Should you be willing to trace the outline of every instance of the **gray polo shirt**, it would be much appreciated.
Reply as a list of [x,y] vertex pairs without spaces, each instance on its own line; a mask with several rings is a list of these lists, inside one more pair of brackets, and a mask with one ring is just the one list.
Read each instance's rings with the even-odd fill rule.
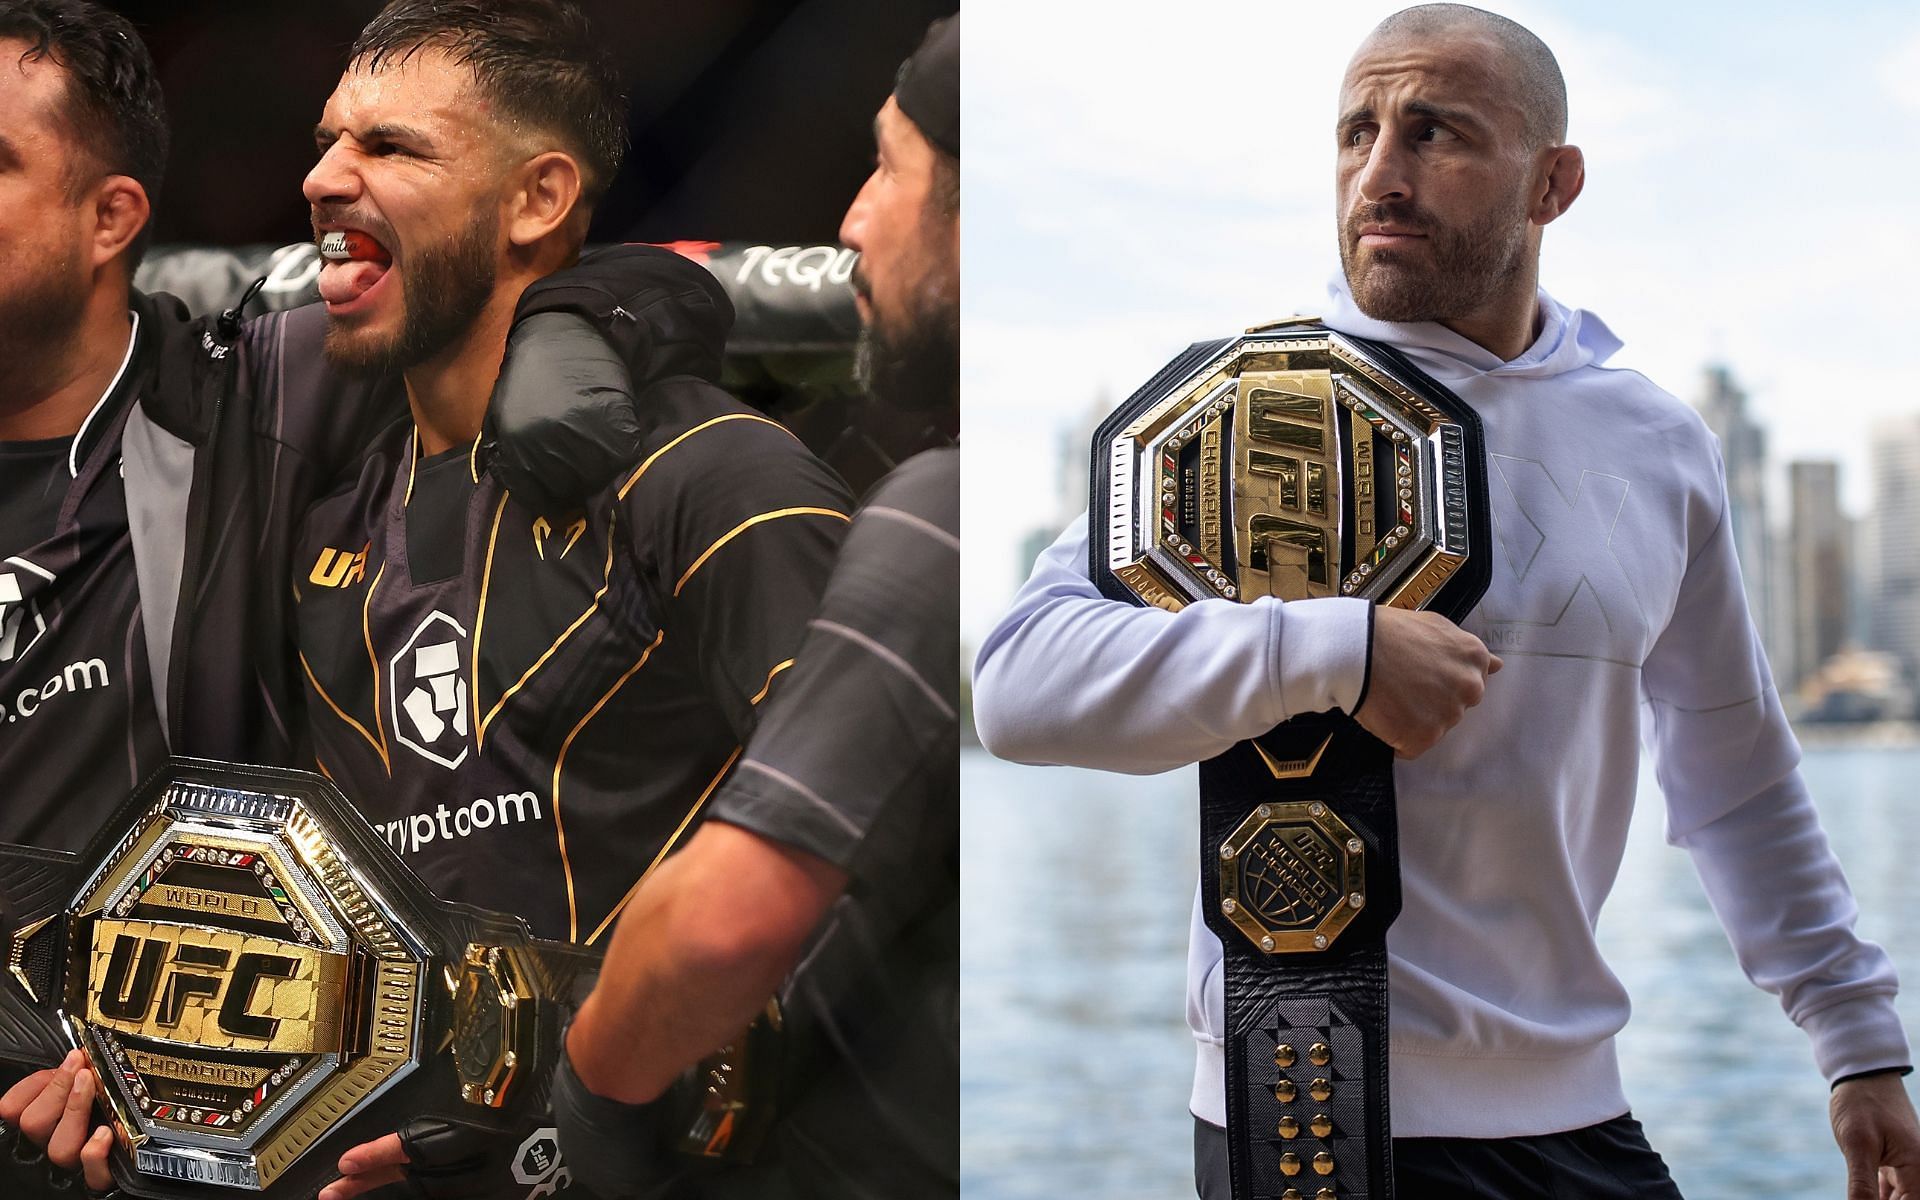
[[771,695],[747,753],[708,814],[834,862],[853,877],[788,983],[784,998],[795,1043],[777,1138],[777,1168],[799,1195],[845,1198],[957,1195],[958,1189],[958,450],[944,449],[919,454],[885,478],[853,520],[816,618],[811,622],[788,678]]

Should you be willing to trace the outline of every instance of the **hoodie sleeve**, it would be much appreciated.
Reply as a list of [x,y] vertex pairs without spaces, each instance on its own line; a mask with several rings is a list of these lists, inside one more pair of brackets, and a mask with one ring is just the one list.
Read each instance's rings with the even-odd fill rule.
[[1084,517],[1042,553],[1011,609],[985,641],[974,665],[974,716],[982,744],[997,756],[1026,763],[1075,765],[1136,774],[1156,773],[1207,759],[1300,713],[1355,707],[1363,695],[1370,645],[1370,606],[1359,599],[1200,601],[1176,613],[1107,600],[1087,577],[1088,544]]
[[1800,756],[1749,617],[1716,454],[1704,495],[1718,494],[1720,506],[1702,505],[1704,531],[1694,545],[1672,617],[1645,662],[1642,677],[1658,778],[1667,802],[1668,840],[1689,850],[1708,897],[1746,974],[1756,985],[1778,996],[1785,1011],[1810,1037],[1818,1066],[1829,1081],[1860,1072],[1910,1064],[1908,1045],[1892,1002],[1899,983],[1885,951],[1853,932],[1859,911],[1797,768]]

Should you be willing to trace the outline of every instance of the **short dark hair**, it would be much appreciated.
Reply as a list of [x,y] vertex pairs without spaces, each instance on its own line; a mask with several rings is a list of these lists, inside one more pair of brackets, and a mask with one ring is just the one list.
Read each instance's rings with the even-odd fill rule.
[[[28,48],[18,61],[51,60],[67,72],[65,117],[77,145],[109,174],[129,176],[142,185],[151,206],[157,208],[168,156],[169,129],[163,96],[149,50],[127,19],[88,0],[0,0],[0,37],[27,42]],[[131,265],[137,265],[147,245],[151,223],[130,243]],[[76,195],[87,180],[76,172],[69,184]]]
[[372,70],[388,61],[403,62],[423,49],[438,49],[471,69],[480,92],[505,114],[559,136],[585,167],[584,200],[589,209],[604,195],[621,165],[626,145],[626,107],[618,68],[582,10],[570,0],[393,0],[365,27],[351,48],[350,60],[365,59]]

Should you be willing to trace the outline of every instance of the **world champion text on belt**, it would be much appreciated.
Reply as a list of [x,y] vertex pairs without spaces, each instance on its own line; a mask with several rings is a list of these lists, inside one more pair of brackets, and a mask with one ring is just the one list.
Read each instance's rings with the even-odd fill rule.
[[[437,900],[327,779],[303,772],[177,758],[134,793],[83,855],[0,844],[0,1059],[31,1067],[52,1065],[78,1047],[97,1076],[116,1134],[114,1182],[132,1195],[161,1198],[205,1197],[210,1186],[272,1197],[308,1195],[332,1178],[339,1153],[426,1114],[507,1134],[544,1111],[564,1021],[592,987],[600,952],[532,937],[519,918]],[[700,1064],[670,1094],[662,1147],[697,1157],[749,1160],[766,1130],[776,1083],[762,1067],[777,1062],[778,1011],[772,1010],[732,1045]]]
[[[1193,602],[1349,597],[1461,619],[1486,591],[1490,540],[1484,445],[1476,413],[1390,347],[1330,330],[1311,318],[1291,318],[1187,349],[1110,415],[1093,435],[1089,574],[1109,598],[1177,610]],[[1386,931],[1401,907],[1391,749],[1336,710],[1297,717],[1201,765],[1202,906],[1224,949],[1227,1141],[1235,1200],[1389,1200],[1393,1194],[1387,1084]]]

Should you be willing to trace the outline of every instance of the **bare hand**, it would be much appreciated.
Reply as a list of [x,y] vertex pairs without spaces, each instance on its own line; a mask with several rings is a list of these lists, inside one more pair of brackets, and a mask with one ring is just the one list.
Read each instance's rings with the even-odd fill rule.
[[1829,1107],[1835,1138],[1848,1166],[1847,1200],[1920,1200],[1920,1123],[1900,1075],[1888,1073],[1847,1081],[1832,1090]]
[[112,1132],[107,1126],[93,1127],[92,1108],[97,1092],[97,1082],[81,1051],[73,1050],[58,1067],[35,1072],[22,1079],[0,1097],[0,1118],[18,1129],[22,1137],[43,1148],[52,1164],[70,1171],[81,1170],[89,1189],[103,1192],[113,1185],[107,1158],[112,1146]]
[[404,1177],[404,1169],[409,1160],[398,1134],[394,1133],[354,1147],[344,1152],[337,1165],[343,1177],[321,1189],[316,1200],[347,1200],[364,1192],[401,1181]]
[[1412,759],[1432,748],[1483,696],[1487,679],[1504,665],[1479,639],[1438,614],[1380,606],[1375,610],[1370,678],[1366,697],[1354,716],[1359,723],[1393,749],[1397,757]]

